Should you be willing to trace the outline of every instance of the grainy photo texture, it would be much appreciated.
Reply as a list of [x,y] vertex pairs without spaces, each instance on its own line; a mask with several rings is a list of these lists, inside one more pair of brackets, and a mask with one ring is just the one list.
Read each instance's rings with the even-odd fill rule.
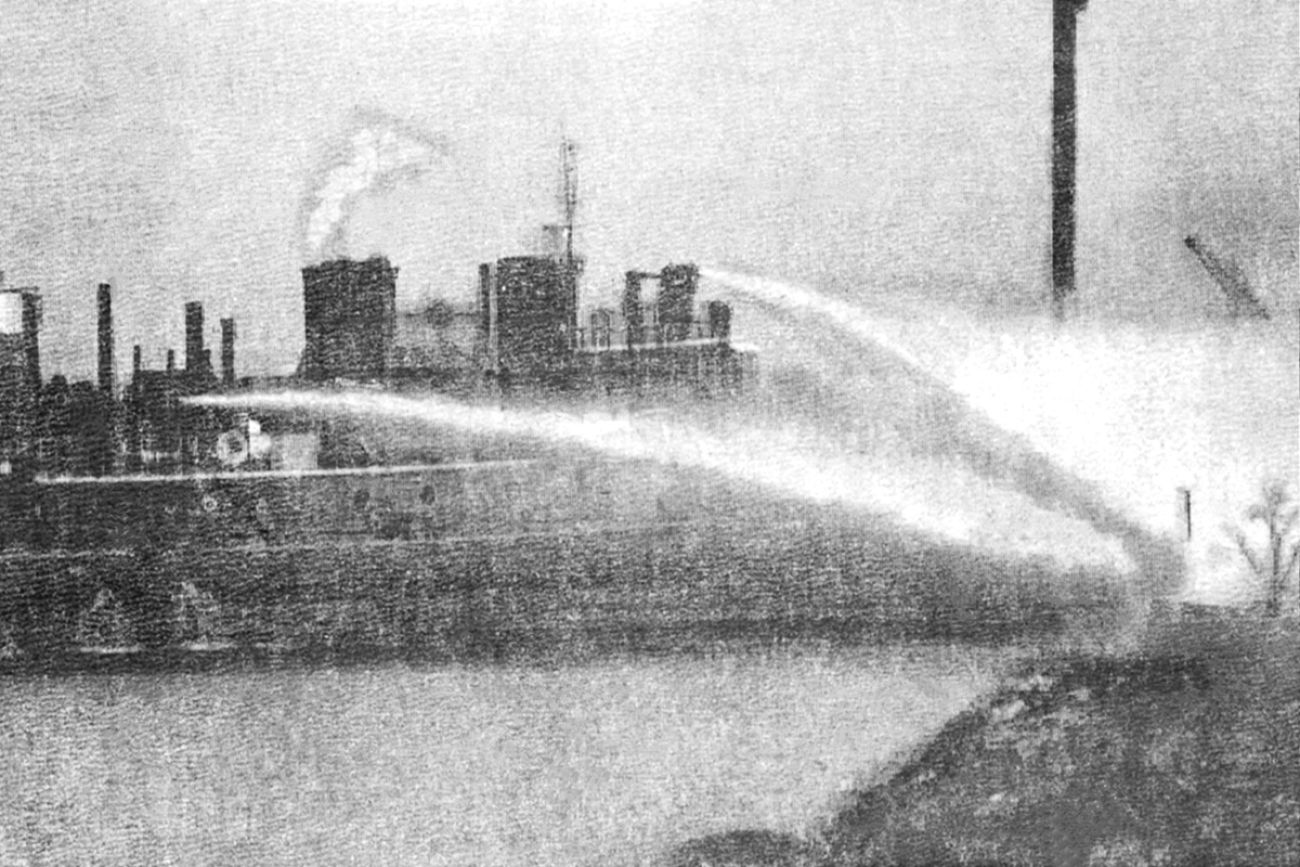
[[1295,0],[1136,3],[1113,0],[642,0],[0,1],[0,865],[611,865],[615,867],[1300,864],[1300,9]]

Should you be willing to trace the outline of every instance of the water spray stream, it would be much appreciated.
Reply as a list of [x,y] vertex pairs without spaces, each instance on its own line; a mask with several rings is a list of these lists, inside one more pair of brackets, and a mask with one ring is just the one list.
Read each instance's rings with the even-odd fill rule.
[[190,400],[205,405],[407,420],[476,434],[567,446],[620,459],[653,461],[666,466],[711,472],[805,502],[849,507],[866,515],[883,516],[941,542],[966,545],[1011,558],[1039,558],[1067,569],[1086,567],[1113,573],[1127,573],[1134,567],[1116,540],[1098,534],[1083,521],[1039,508],[1017,491],[990,485],[974,476],[935,464],[901,463],[873,455],[846,452],[795,426],[774,427],[734,418],[713,421],[712,428],[656,415],[618,415],[597,411],[577,413],[473,405],[437,396],[413,397],[367,392],[271,392],[254,394],[201,396]]
[[[780,316],[849,337],[847,351],[884,359],[894,380],[886,389],[926,393],[948,429],[946,442],[914,423],[903,435],[960,458],[980,477],[1005,480],[1040,506],[1084,519],[1099,532],[1120,538],[1146,578],[1145,592],[1162,595],[1172,591],[1216,595],[1234,580],[1230,542],[1213,574],[1185,579],[1181,542],[1174,534],[1172,499],[1179,487],[1196,491],[1203,510],[1197,544],[1221,548],[1223,529],[1245,512],[1262,481],[1296,477],[1297,395],[1300,391],[1294,333],[1266,322],[1237,326],[1208,323],[1182,328],[1097,321],[1060,324],[1020,318],[988,322],[935,302],[915,307],[873,294],[868,307],[834,298],[804,286],[708,267],[701,274]],[[851,383],[864,393],[880,390],[880,381]]]
[[[963,459],[972,473],[1008,482],[1040,505],[1087,521],[1101,533],[1122,538],[1140,564],[1163,573],[1170,569],[1168,548],[1151,530],[1103,499],[1093,482],[1079,477],[1059,459],[1033,427],[1004,409],[1008,403],[995,401],[1003,395],[978,388],[986,381],[970,373],[967,360],[989,336],[976,334],[948,318],[930,314],[867,310],[804,286],[716,269],[702,269],[703,274],[781,314],[819,322],[850,337],[859,351],[886,356],[902,369],[906,381],[892,383],[892,387],[927,392],[931,404],[942,408],[941,421],[948,428],[938,437],[930,430],[930,447]],[[1023,390],[1016,395],[1020,406],[1033,406],[1040,398]],[[1014,352],[1003,340],[998,349]]]

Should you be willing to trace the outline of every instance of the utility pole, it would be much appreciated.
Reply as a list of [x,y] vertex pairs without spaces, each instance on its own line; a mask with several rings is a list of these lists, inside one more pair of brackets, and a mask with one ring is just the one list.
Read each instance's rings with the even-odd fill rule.
[[1075,290],[1074,243],[1075,238],[1076,90],[1076,69],[1075,64],[1077,16],[1086,6],[1087,0],[1053,0],[1053,44],[1054,48],[1052,118],[1052,300],[1054,316],[1059,320],[1064,320],[1067,299]]

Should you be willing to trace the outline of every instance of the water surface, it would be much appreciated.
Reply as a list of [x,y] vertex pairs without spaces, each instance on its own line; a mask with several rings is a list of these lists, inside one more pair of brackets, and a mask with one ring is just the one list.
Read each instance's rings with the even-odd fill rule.
[[1009,651],[928,645],[844,649],[813,645],[762,649],[723,647],[709,653],[623,657],[559,666],[524,663],[428,666],[253,668],[222,673],[147,673],[9,677],[0,682],[0,864],[195,864],[570,864],[645,863],[674,844],[713,831],[756,826],[805,834],[829,817],[844,792],[923,739],[990,685],[1013,657]]

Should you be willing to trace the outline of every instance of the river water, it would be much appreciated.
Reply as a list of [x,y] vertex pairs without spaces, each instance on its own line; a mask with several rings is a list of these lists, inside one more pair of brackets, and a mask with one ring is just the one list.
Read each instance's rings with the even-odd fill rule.
[[556,667],[529,663],[419,666],[391,663],[366,667],[249,667],[232,672],[33,675],[0,679],[0,864],[571,864],[645,864],[688,838],[722,830],[759,827],[803,834],[815,831],[850,789],[920,742],[994,683],[1015,655],[1011,651],[931,645],[855,648],[787,645],[777,649],[720,647],[712,652],[608,658]]

